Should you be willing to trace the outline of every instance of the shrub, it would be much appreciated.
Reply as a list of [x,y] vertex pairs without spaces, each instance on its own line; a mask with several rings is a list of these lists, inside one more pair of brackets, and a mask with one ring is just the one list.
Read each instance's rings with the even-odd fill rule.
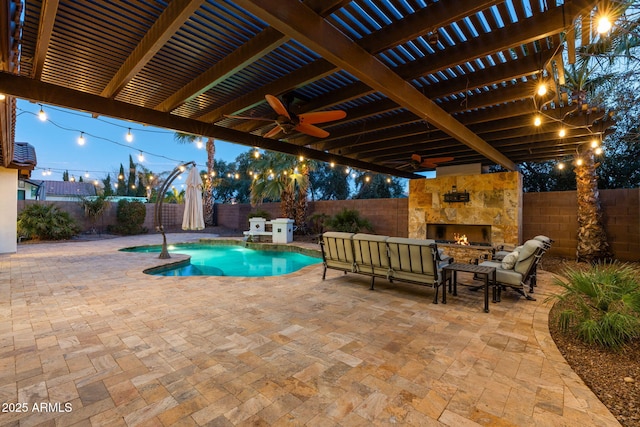
[[596,264],[585,270],[566,268],[563,274],[567,281],[556,278],[556,284],[565,289],[561,294],[550,297],[559,300],[561,311],[556,320],[564,333],[573,333],[586,343],[614,349],[618,349],[633,339],[640,338],[640,272],[629,265],[615,262]]
[[95,225],[97,221],[103,214],[109,204],[109,203],[105,195],[101,195],[94,198],[84,197],[80,197],[80,204],[84,210],[86,217],[90,218],[92,224],[92,228],[91,232],[94,233],[96,232]]
[[311,216],[309,220],[311,233],[315,235],[319,235],[324,232],[325,226],[330,217],[330,216],[324,213],[316,213]]
[[270,213],[264,210],[259,209],[257,210],[248,214],[248,219],[256,217],[261,217],[267,219],[265,220],[269,220],[272,218],[271,217]]
[[147,229],[141,226],[144,222],[146,214],[146,208],[144,204],[138,201],[128,201],[124,199],[118,201],[116,216],[118,224],[110,229],[117,234],[127,235],[142,234],[147,232]]
[[18,235],[23,236],[29,239],[44,240],[61,240],[68,239],[76,235],[80,232],[80,228],[74,219],[70,216],[68,212],[61,210],[56,204],[33,204],[26,207],[22,211],[18,217],[17,226]]
[[361,218],[359,212],[356,210],[351,210],[346,208],[332,217],[328,218],[325,223],[328,228],[334,231],[358,233],[363,230],[373,232],[372,224],[366,218]]

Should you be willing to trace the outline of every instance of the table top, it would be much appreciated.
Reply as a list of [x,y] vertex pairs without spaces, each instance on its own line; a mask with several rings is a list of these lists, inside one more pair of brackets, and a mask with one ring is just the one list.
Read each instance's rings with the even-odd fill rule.
[[485,274],[489,274],[495,272],[495,267],[483,266],[478,265],[474,264],[460,263],[451,263],[453,264],[448,264],[443,267],[443,269],[475,273]]

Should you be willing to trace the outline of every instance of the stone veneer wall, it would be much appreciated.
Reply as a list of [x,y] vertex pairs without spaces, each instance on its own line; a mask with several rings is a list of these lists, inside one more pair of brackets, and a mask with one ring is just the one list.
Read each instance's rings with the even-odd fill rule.
[[[492,245],[515,244],[521,241],[522,208],[523,200],[521,173],[516,172],[450,176],[431,179],[418,179],[409,181],[408,234],[410,238],[426,238],[426,224],[448,224],[491,225],[491,241]],[[444,194],[451,191],[454,184],[460,192],[465,190],[470,193],[470,202],[444,203]]]

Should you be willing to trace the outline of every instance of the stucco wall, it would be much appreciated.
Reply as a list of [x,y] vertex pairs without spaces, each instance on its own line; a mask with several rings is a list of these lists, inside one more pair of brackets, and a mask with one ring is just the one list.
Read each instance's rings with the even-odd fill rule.
[[17,208],[16,190],[18,185],[18,171],[15,169],[7,169],[0,166],[0,200],[3,200],[0,204],[0,254],[5,253],[15,253],[17,249],[17,236],[16,232]]

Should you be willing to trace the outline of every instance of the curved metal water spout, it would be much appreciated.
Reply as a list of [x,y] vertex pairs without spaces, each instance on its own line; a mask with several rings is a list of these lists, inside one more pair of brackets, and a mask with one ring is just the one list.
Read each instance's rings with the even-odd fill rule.
[[164,197],[170,186],[177,176],[184,172],[189,165],[195,168],[196,162],[192,161],[178,166],[171,172],[162,186],[158,195],[155,205],[154,220],[154,224],[156,231],[162,233],[163,239],[162,249],[159,258],[162,259],[166,259],[171,258],[168,251],[166,237],[163,225],[162,224],[162,206]]

